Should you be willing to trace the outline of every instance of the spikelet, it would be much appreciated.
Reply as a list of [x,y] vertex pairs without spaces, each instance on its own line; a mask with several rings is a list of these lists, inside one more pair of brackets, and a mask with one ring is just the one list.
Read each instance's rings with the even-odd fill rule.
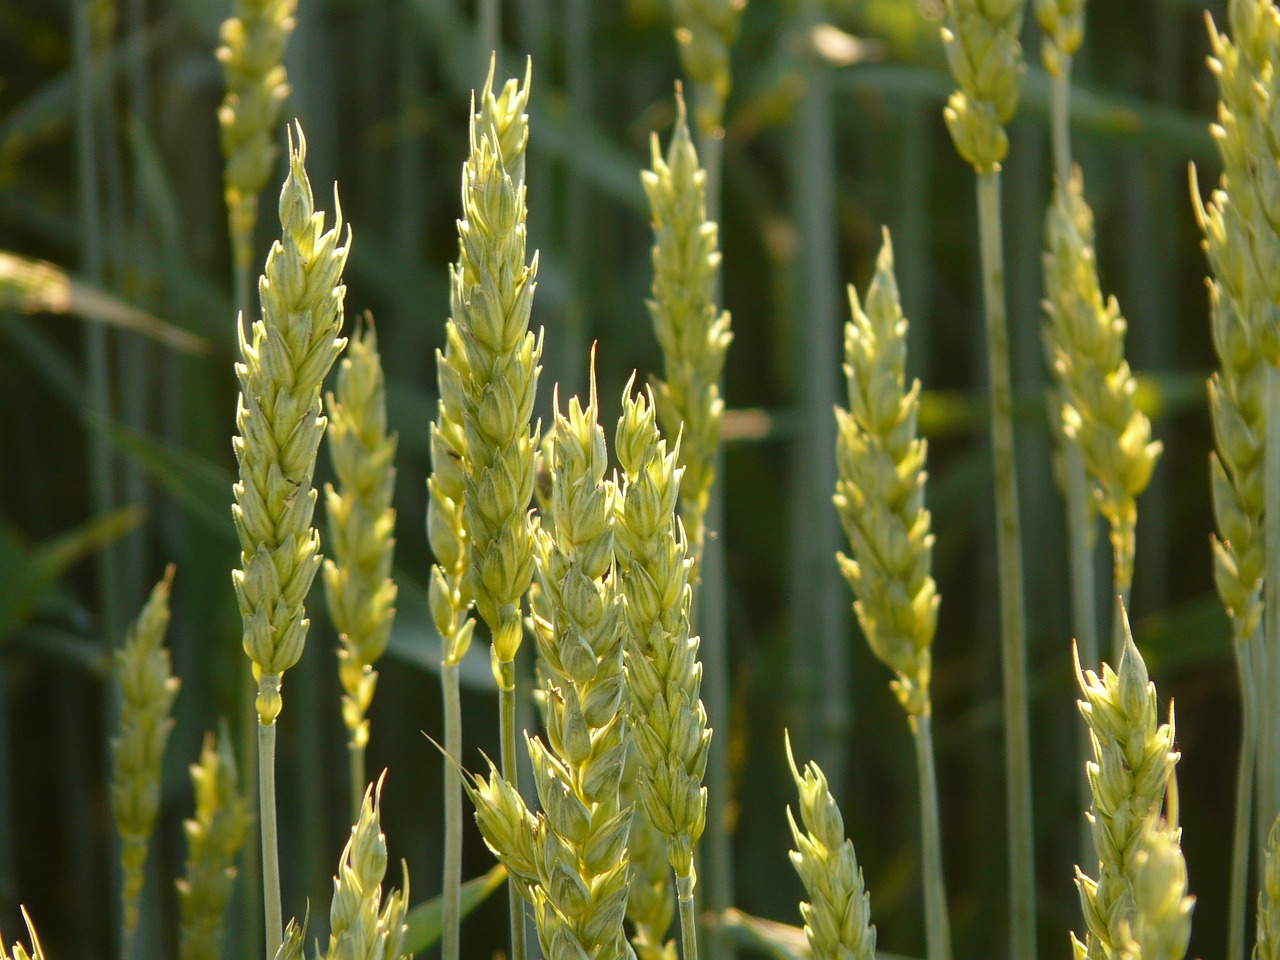
[[25,907],[20,907],[31,945],[30,952],[18,941],[13,944],[11,952],[6,949],[3,934],[0,932],[0,960],[44,960],[44,954],[35,927]]
[[1144,823],[1137,850],[1134,854],[1133,887],[1135,911],[1124,956],[1137,960],[1184,960],[1191,930],[1191,914],[1196,899],[1187,895],[1187,869],[1180,845],[1181,830],[1170,827],[1154,815]]
[[1091,670],[1082,672],[1077,658],[1075,669],[1084,698],[1078,703],[1093,743],[1094,759],[1086,765],[1093,801],[1088,817],[1099,861],[1099,875],[1095,881],[1077,867],[1077,885],[1087,929],[1085,941],[1076,948],[1089,958],[1120,958],[1128,940],[1125,927],[1133,922],[1135,907],[1133,896],[1136,863],[1144,822],[1159,813],[1179,755],[1173,750],[1174,734],[1172,710],[1168,724],[1158,724],[1156,687],[1150,682],[1142,656],[1133,642],[1126,615],[1123,619],[1125,642],[1118,673],[1104,663],[1101,678]]
[[390,891],[384,899],[382,885],[387,866],[386,840],[380,825],[380,796],[385,772],[375,786],[371,784],[365,791],[359,817],[341,854],[330,909],[330,935],[326,960],[399,960],[404,956],[405,920],[409,894],[408,868],[402,864],[403,889]]
[[300,926],[294,917],[289,920],[285,928],[281,943],[275,954],[274,960],[304,960],[305,937],[309,919],[309,906],[308,912]]
[[1062,77],[1064,70],[1083,42],[1085,19],[1085,0],[1036,0],[1035,7],[1037,18],[1042,31],[1041,52],[1042,62],[1047,73],[1054,78]]
[[1280,960],[1280,816],[1271,827],[1267,841],[1257,909],[1257,943],[1254,960]]
[[283,63],[285,45],[294,27],[295,0],[236,0],[236,14],[222,24],[220,35],[222,43],[216,54],[223,67],[226,94],[218,112],[225,165],[224,186],[235,266],[247,269],[253,261],[253,236],[258,214],[258,197],[266,185],[276,160],[277,148],[274,141],[284,101],[290,92]]
[[691,541],[691,556],[700,563],[704,534],[704,518],[714,480],[714,460],[720,440],[720,426],[724,405],[718,387],[731,337],[729,312],[717,310],[713,297],[721,261],[717,225],[705,218],[706,177],[689,134],[683,102],[677,99],[678,119],[664,160],[656,133],[651,140],[652,170],[641,173],[649,201],[655,241],[652,251],[654,279],[648,306],[663,355],[665,380],[653,379],[659,420],[668,436],[681,436],[681,464],[684,470],[680,484],[681,516]]
[[722,125],[724,107],[732,85],[731,52],[738,35],[740,18],[747,0],[673,0],[672,6],[677,27],[676,37],[684,70],[698,91],[697,120],[703,131],[714,131]]
[[1126,597],[1133,578],[1138,497],[1147,487],[1163,444],[1151,441],[1151,424],[1135,403],[1136,381],[1123,354],[1127,324],[1114,297],[1105,299],[1100,289],[1095,255],[1092,212],[1083,198],[1081,173],[1077,166],[1068,185],[1057,184],[1046,219],[1046,250],[1043,261],[1046,288],[1044,345],[1062,403],[1061,418],[1064,435],[1078,446],[1095,487],[1099,509],[1110,525],[1117,590]]
[[195,815],[184,822],[188,853],[185,878],[177,882],[181,911],[179,960],[217,960],[222,954],[224,913],[232,895],[237,874],[235,863],[248,834],[251,818],[248,802],[241,793],[229,735],[224,726],[218,737],[206,734],[198,763],[191,765],[190,772],[195,794]]
[[802,773],[796,765],[788,735],[786,739],[787,758],[799,793],[802,830],[788,805],[787,816],[796,848],[789,856],[811,900],[800,903],[800,909],[814,960],[875,960],[876,929],[870,922],[870,901],[852,842],[845,837],[843,819],[823,773],[816,763],[809,762]]
[[398,439],[387,432],[385,382],[372,319],[366,325],[358,326],[339,368],[336,394],[327,395],[329,450],[339,486],[325,485],[326,508],[333,558],[324,562],[323,577],[330,615],[340,636],[339,675],[344,690],[343,713],[352,749],[363,750],[368,741],[369,725],[366,717],[378,678],[372,667],[386,650],[394,617],[397,588],[390,576],[395,546],[395,513],[391,506],[396,474],[394,462]]
[[240,468],[232,512],[241,546],[241,568],[232,573],[244,626],[243,644],[260,687],[256,702],[260,724],[273,725],[281,709],[280,678],[301,656],[308,626],[303,604],[320,563],[319,537],[311,522],[317,495],[312,485],[318,447],[326,425],[320,399],[321,383],[346,343],[340,336],[345,289],[341,276],[350,244],[350,231],[342,237],[342,218],[335,193],[334,227],[324,233],[324,213],[316,211],[305,167],[305,140],[299,125],[296,149],[290,144],[290,171],[281,193],[279,207],[282,237],[271,249],[259,287],[263,314],[246,338],[242,317],[238,323],[241,359],[235,366],[241,386],[233,445]]
[[[444,662],[457,665],[469,648],[474,622],[466,615],[474,599],[469,576],[471,568],[471,543],[465,517],[467,439],[464,425],[468,384],[472,378],[464,341],[458,325],[466,309],[462,280],[465,274],[460,264],[450,271],[451,317],[447,322],[444,351],[437,350],[438,416],[431,429],[430,447],[433,471],[428,483],[429,494],[427,524],[429,541],[437,562],[433,567],[429,595],[433,620],[444,641]],[[526,107],[531,76],[527,70],[523,85],[510,79],[496,96],[493,89],[495,63],[491,61],[490,70],[473,123],[483,130],[495,130],[504,165],[515,183],[523,182],[524,156],[528,138]]]
[[617,556],[624,598],[626,674],[633,742],[640,761],[638,786],[643,813],[669,843],[668,856],[678,880],[693,881],[692,847],[704,830],[707,796],[703,781],[711,737],[699,693],[703,669],[697,659],[698,639],[690,636],[690,562],[683,528],[674,512],[680,484],[679,443],[670,452],[655,423],[653,394],[632,396],[630,382],[624,395],[615,447],[626,480],[617,502]]
[[[503,689],[511,687],[511,666],[522,638],[520,603],[533,578],[533,533],[528,508],[532,499],[537,431],[529,428],[540,366],[541,339],[528,331],[537,270],[537,255],[526,265],[525,184],[507,169],[501,129],[494,118],[522,116],[528,89],[508,84],[499,98],[492,98],[488,87],[471,122],[471,153],[463,169],[463,219],[459,221],[460,257],[451,272],[453,318],[466,360],[460,365],[466,474],[463,522],[471,540],[471,588],[478,611],[492,631],[494,675]],[[525,121],[507,120],[507,139],[523,146]]]
[[170,715],[181,682],[172,675],[170,654],[162,645],[170,622],[169,600],[175,567],[169,565],[162,580],[156,584],[121,649],[116,652],[116,676],[121,696],[120,733],[112,740],[113,776],[110,794],[112,810],[122,844],[121,859],[124,879],[122,890],[125,930],[135,931],[139,922],[138,899],[144,884],[147,851],[160,806],[162,760],[174,721]]
[[1026,0],[946,0],[946,23],[942,35],[950,68],[959,88],[951,96],[943,114],[959,155],[981,173],[997,170],[1008,152],[1008,139],[1005,127],[1016,111],[1025,67],[1019,37]]
[[619,786],[626,746],[625,736],[622,619],[614,569],[614,485],[606,479],[605,435],[598,425],[593,376],[591,399],[585,408],[573,397],[564,416],[556,399],[555,426],[549,450],[551,518],[536,536],[539,598],[532,617],[542,673],[547,739],[527,739],[541,810],[535,817],[496,783],[498,802],[484,811],[486,784],[478,779],[471,793],[486,842],[518,878],[533,906],[543,952],[551,959],[586,956],[607,960],[631,956],[622,928],[628,888],[627,837],[632,811],[619,803]]
[[845,325],[845,371],[848,387],[848,410],[836,408],[838,480],[834,499],[854,556],[838,555],[841,568],[856,598],[854,610],[875,656],[897,673],[892,688],[914,726],[915,718],[930,713],[931,646],[936,629],[939,599],[931,571],[932,546],[931,517],[924,505],[926,443],[917,436],[920,382],[907,386],[905,373],[907,324],[900,307],[889,234],[886,230],[874,277],[867,292],[865,311],[853,287],[848,288],[853,320]]

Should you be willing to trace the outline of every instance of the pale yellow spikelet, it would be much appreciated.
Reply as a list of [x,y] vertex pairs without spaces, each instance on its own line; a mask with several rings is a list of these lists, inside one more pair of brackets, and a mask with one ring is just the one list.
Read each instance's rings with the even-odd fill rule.
[[1132,639],[1126,615],[1123,619],[1125,642],[1118,673],[1104,663],[1102,676],[1081,669],[1077,659],[1076,673],[1084,698],[1078,703],[1090,733],[1095,758],[1086,765],[1093,802],[1088,816],[1099,861],[1096,881],[1077,868],[1077,884],[1087,929],[1084,945],[1088,958],[1120,957],[1128,941],[1126,927],[1133,922],[1136,907],[1133,895],[1137,854],[1145,821],[1159,814],[1179,755],[1175,752],[1172,710],[1168,724],[1159,724],[1156,688],[1149,680],[1144,661]]
[[1257,909],[1257,938],[1254,960],[1280,960],[1280,817],[1277,817],[1270,830],[1266,845]]
[[870,900],[852,843],[845,835],[842,816],[824,775],[816,763],[810,761],[802,771],[796,766],[788,734],[785,741],[788,761],[800,796],[801,825],[797,823],[789,805],[787,815],[796,849],[790,852],[790,858],[811,900],[800,904],[806,935],[815,960],[875,960],[876,930],[870,921]]
[[237,874],[236,862],[247,837],[251,821],[250,807],[239,788],[238,777],[229,734],[224,727],[218,736],[206,734],[199,761],[189,769],[196,797],[194,817],[184,822],[188,853],[185,877],[177,882],[181,911],[179,960],[217,960],[222,953],[224,915],[232,894]]
[[3,933],[0,933],[0,960],[44,960],[44,953],[34,925],[24,905],[20,910],[26,927],[30,944],[30,951],[19,942],[14,942],[10,952],[6,948]]
[[703,781],[711,737],[700,695],[702,667],[697,658],[698,639],[690,636],[690,563],[684,530],[674,512],[680,481],[678,442],[670,452],[656,425],[652,396],[632,395],[628,384],[617,430],[616,451],[625,479],[617,502],[617,556],[624,598],[626,675],[633,743],[640,761],[638,785],[643,813],[669,843],[668,855],[678,880],[694,878],[692,847],[704,830],[707,798]]
[[273,725],[281,709],[281,677],[301,656],[308,627],[304,602],[320,563],[318,534],[311,523],[317,495],[312,483],[318,447],[327,422],[322,415],[321,383],[346,343],[341,337],[344,293],[342,274],[350,244],[335,197],[334,227],[325,232],[323,212],[316,211],[305,167],[305,140],[298,126],[296,147],[290,149],[290,172],[281,193],[279,207],[282,236],[272,247],[259,285],[262,313],[247,335],[239,322],[241,359],[235,366],[241,386],[233,444],[240,468],[232,511],[241,547],[241,568],[232,573],[244,626],[243,644],[259,684],[257,710],[261,724]]
[[[525,186],[507,167],[500,130],[485,114],[520,115],[527,91],[508,85],[494,107],[485,109],[491,95],[486,87],[481,112],[472,116],[471,152],[463,171],[463,219],[459,221],[460,257],[451,271],[453,321],[463,350],[457,367],[461,381],[465,476],[463,519],[471,544],[470,586],[478,611],[492,632],[494,674],[505,689],[512,682],[508,674],[522,638],[520,603],[533,577],[533,529],[527,509],[532,501],[537,430],[530,427],[539,371],[542,339],[528,331],[537,270],[537,255],[526,263]],[[515,139],[523,154],[522,134]]]
[[110,794],[112,810],[121,842],[121,859],[124,879],[122,889],[125,930],[135,931],[139,922],[138,899],[144,884],[148,846],[159,813],[163,756],[173,724],[172,709],[181,682],[172,675],[170,655],[163,645],[170,620],[169,601],[175,567],[169,565],[163,579],[156,584],[121,649],[116,652],[116,678],[121,695],[119,732],[112,741],[113,775]]
[[394,464],[398,438],[387,430],[385,382],[372,318],[357,328],[339,368],[336,393],[327,395],[329,452],[339,484],[326,486],[326,509],[333,557],[324,562],[323,576],[329,612],[340,637],[339,676],[344,689],[343,716],[353,749],[364,749],[369,739],[367,714],[378,676],[372,668],[387,648],[395,612],[397,588],[390,576],[395,547],[395,512],[391,507],[396,475]]
[[696,120],[704,131],[715,131],[722,124],[724,108],[732,85],[731,53],[738,34],[741,16],[746,6],[746,0],[671,0],[676,24],[676,37],[684,70],[694,83],[697,94]]
[[1195,898],[1187,895],[1187,868],[1180,846],[1181,830],[1169,827],[1161,818],[1153,816],[1144,823],[1134,858],[1133,881],[1134,915],[1128,931],[1130,939],[1123,955],[1134,960],[1184,960],[1189,940]]
[[930,514],[924,507],[926,443],[917,436],[920,382],[907,383],[905,372],[907,325],[900,306],[890,239],[887,230],[864,308],[853,288],[848,289],[853,319],[844,327],[848,409],[836,408],[838,478],[834,500],[852,549],[852,558],[839,554],[840,566],[856,597],[854,609],[874,654],[897,674],[892,688],[911,719],[930,713],[931,646],[936,630],[939,599],[931,571],[933,539]]
[[946,23],[942,35],[949,65],[959,88],[950,98],[944,115],[959,155],[981,173],[997,170],[1008,152],[1008,138],[1005,127],[1016,111],[1025,67],[1019,39],[1026,0],[946,0]]
[[652,169],[641,174],[649,202],[655,241],[652,251],[654,279],[648,306],[664,360],[664,379],[653,379],[659,420],[668,436],[681,436],[681,515],[690,539],[695,563],[700,561],[705,533],[704,520],[715,475],[714,471],[724,405],[718,388],[731,338],[729,313],[715,307],[715,289],[721,263],[717,225],[706,218],[706,172],[701,168],[686,122],[683,101],[677,98],[678,119],[664,159],[656,133],[652,139]]
[[253,236],[258,214],[258,198],[271,174],[277,155],[276,136],[284,102],[290,91],[283,62],[285,45],[294,27],[295,0],[236,0],[234,15],[222,24],[217,57],[223,66],[226,94],[218,112],[225,165],[224,185],[234,262],[240,268],[249,268],[253,259]]
[[405,922],[409,893],[408,867],[402,865],[402,888],[383,895],[382,885],[387,866],[387,847],[380,823],[380,797],[386,771],[375,785],[370,784],[364,794],[359,817],[341,854],[337,874],[333,879],[333,893],[330,910],[330,936],[326,960],[399,960],[404,954]]
[[1092,212],[1083,198],[1081,173],[1077,166],[1069,183],[1057,184],[1046,220],[1046,251],[1043,257],[1046,292],[1045,348],[1062,403],[1061,416],[1065,437],[1078,446],[1095,487],[1099,510],[1109,523],[1115,563],[1114,579],[1119,594],[1127,596],[1133,577],[1138,496],[1147,488],[1163,445],[1151,439],[1151,423],[1135,404],[1136,380],[1123,354],[1127,324],[1114,297],[1105,299],[1101,291],[1095,254]]

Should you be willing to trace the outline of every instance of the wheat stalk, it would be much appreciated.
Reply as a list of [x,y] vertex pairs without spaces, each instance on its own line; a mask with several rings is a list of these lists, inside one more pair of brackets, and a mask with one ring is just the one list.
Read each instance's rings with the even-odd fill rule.
[[1094,758],[1086,767],[1093,799],[1088,815],[1098,861],[1098,878],[1093,880],[1077,867],[1077,883],[1087,931],[1081,948],[1089,958],[1119,958],[1129,941],[1126,928],[1134,919],[1136,907],[1134,899],[1136,858],[1146,820],[1159,814],[1179,755],[1175,752],[1172,710],[1168,724],[1159,724],[1156,688],[1149,680],[1145,663],[1132,639],[1127,618],[1121,611],[1125,642],[1117,672],[1104,663],[1101,677],[1091,670],[1082,670],[1077,656],[1074,666],[1083,697],[1078,706],[1090,732]]
[[804,931],[815,960],[875,960],[876,928],[870,923],[870,900],[852,842],[845,836],[843,818],[822,771],[814,761],[807,763],[803,772],[797,767],[788,734],[785,741],[788,762],[799,793],[802,830],[788,805],[787,816],[796,849],[790,851],[790,858],[811,901],[799,904],[805,924]]
[[171,714],[181,681],[172,675],[171,657],[163,644],[170,620],[169,601],[175,567],[169,565],[162,580],[156,584],[121,648],[116,653],[116,680],[120,689],[119,734],[112,740],[113,776],[110,793],[112,809],[121,843],[124,955],[132,955],[139,918],[138,900],[145,882],[145,868],[150,839],[159,813],[163,756],[174,723]]
[[176,882],[182,911],[179,945],[179,960],[217,960],[222,952],[224,914],[233,892],[237,872],[234,864],[248,834],[251,819],[248,803],[240,791],[236,767],[228,732],[225,727],[218,736],[206,734],[198,762],[189,768],[195,795],[195,813],[183,824],[188,850],[186,877]]
[[325,427],[320,395],[322,381],[346,343],[340,336],[345,289],[341,278],[350,244],[350,231],[343,238],[341,213],[335,196],[334,227],[325,232],[323,212],[316,211],[305,167],[305,140],[299,125],[296,150],[290,143],[290,171],[281,193],[279,209],[283,237],[272,246],[259,287],[263,314],[245,335],[242,317],[239,326],[241,360],[235,365],[241,388],[236,417],[238,434],[232,441],[240,467],[232,511],[241,547],[241,568],[232,573],[244,627],[243,644],[258,684],[259,764],[267,954],[273,956],[283,937],[275,830],[274,787],[275,723],[282,706],[282,675],[300,659],[309,625],[303,604],[321,562],[318,535],[311,522],[317,495],[312,485],[318,447]]
[[390,576],[395,546],[395,513],[391,505],[395,485],[397,437],[387,432],[385,382],[372,319],[358,326],[339,368],[336,393],[326,396],[329,417],[328,446],[339,486],[325,485],[326,508],[333,558],[324,561],[323,578],[329,613],[340,636],[339,677],[345,693],[341,712],[349,734],[353,818],[359,816],[366,779],[364,758],[369,735],[368,711],[379,675],[371,668],[386,650],[394,618],[397,588]]

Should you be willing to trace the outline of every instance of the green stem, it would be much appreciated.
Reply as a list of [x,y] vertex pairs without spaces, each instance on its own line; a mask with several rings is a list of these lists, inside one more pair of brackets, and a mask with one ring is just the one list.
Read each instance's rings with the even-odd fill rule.
[[459,668],[457,663],[446,660],[441,665],[441,679],[444,708],[444,732],[446,759],[444,766],[444,815],[445,827],[443,869],[443,894],[442,960],[458,960],[460,943],[459,891],[461,882],[461,865],[463,818],[462,805],[462,783],[458,769],[453,765],[461,758],[462,742],[462,724],[459,685]]
[[[1280,462],[1280,368],[1269,364],[1266,373],[1266,421],[1264,511],[1266,569],[1265,573],[1263,661],[1265,665],[1264,690],[1280,691],[1280,506]],[[1263,749],[1258,775],[1262,782],[1260,816],[1263,823],[1270,824],[1280,808],[1280,764],[1276,757],[1276,747],[1280,742],[1280,696],[1271,696],[1267,705],[1267,716],[1259,718],[1262,729],[1260,745]]]
[[[266,956],[269,960],[275,956],[283,938],[283,926],[280,887],[275,781],[276,725],[258,722],[258,756],[264,909],[266,924]],[[279,677],[264,676],[261,681],[264,686],[273,680],[278,685]]]
[[[1099,653],[1097,631],[1097,606],[1091,532],[1096,531],[1096,522],[1088,508],[1088,481],[1080,449],[1073,440],[1064,439],[1067,481],[1068,548],[1071,576],[1072,625],[1079,656],[1086,669],[1099,669]],[[1088,728],[1077,724],[1077,777],[1078,809],[1087,811],[1093,801],[1086,771],[1086,763],[1093,758]],[[1096,859],[1092,837],[1087,829],[1081,829],[1081,863],[1090,864]]]
[[253,320],[251,300],[252,294],[252,268],[250,263],[238,263],[234,269],[234,282],[235,302],[238,313],[242,315],[246,324],[251,324]]
[[691,867],[689,874],[684,876],[676,875],[677,896],[681,928],[682,960],[698,960],[697,932],[698,928],[694,903],[694,889],[696,882],[696,874]]
[[1051,119],[1055,178],[1065,187],[1071,176],[1071,152],[1069,126],[1069,101],[1071,57],[1061,56],[1061,76],[1054,78],[1052,86]]
[[1012,394],[1005,298],[999,169],[978,172],[977,190],[989,363],[989,392],[993,437],[993,461],[995,481],[1003,684],[1003,716],[1005,731],[1011,919],[1011,955],[1019,960],[1036,960],[1033,833],[1022,560],[1012,413]]
[[928,960],[951,960],[952,952],[941,843],[938,790],[930,715],[926,714],[913,720],[920,796],[922,847],[922,860]]
[[125,926],[122,935],[121,960],[134,960],[136,953],[137,929]]
[[[518,790],[518,769],[516,725],[516,674],[514,661],[499,662],[499,697],[502,776],[512,787]],[[527,949],[522,896],[513,877],[508,877],[509,913],[512,944],[512,960],[526,960]]]
[[502,58],[501,41],[501,11],[500,0],[480,0],[478,18],[479,59],[480,77],[485,77],[489,67],[491,56],[495,56],[500,63]]
[[358,822],[360,816],[366,782],[366,753],[365,748],[355,742],[353,733],[353,739],[349,744],[349,758],[352,823]]
[[1232,861],[1230,880],[1227,960],[1245,960],[1246,914],[1249,868],[1251,854],[1252,808],[1255,765],[1257,710],[1257,686],[1252,667],[1259,638],[1256,631],[1251,637],[1233,644],[1242,697],[1242,735],[1236,782],[1236,801],[1233,828]]

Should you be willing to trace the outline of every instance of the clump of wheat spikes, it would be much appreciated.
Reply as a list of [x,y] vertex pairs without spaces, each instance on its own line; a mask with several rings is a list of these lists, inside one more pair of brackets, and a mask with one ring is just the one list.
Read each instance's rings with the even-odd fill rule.
[[[549,960],[698,957],[703,930],[695,906],[700,842],[719,799],[705,785],[714,736],[704,702],[698,612],[724,408],[720,385],[731,336],[720,298],[716,203],[678,93],[671,144],[642,176],[655,231],[651,311],[664,369],[647,390],[627,385],[611,445],[601,424],[592,353],[587,397],[555,397],[545,432],[535,413],[545,335],[531,327],[539,257],[527,251],[530,68],[498,88],[496,56],[472,107],[448,319],[437,361],[439,405],[430,435],[427,533],[435,558],[428,603],[443,644],[447,833],[438,935],[448,960],[461,956],[460,789],[471,800],[481,835],[509,878],[512,960],[527,960],[526,911]],[[283,676],[304,656],[311,584],[321,570],[333,625],[351,757],[352,830],[334,875],[324,957],[398,960],[431,946],[411,936],[408,866],[398,890],[383,890],[389,855],[380,817],[385,775],[368,783],[364,759],[378,662],[394,628],[395,435],[387,430],[386,388],[372,319],[346,336],[343,274],[352,242],[335,195],[331,219],[315,208],[301,125],[291,128],[277,239],[264,260],[257,310],[241,302],[232,518],[242,554],[232,577],[254,689],[266,957],[302,957],[308,920],[284,922],[274,782],[276,725],[285,705]],[[1136,400],[1118,304],[1102,294],[1082,170],[1071,165],[1065,118],[1071,62],[1083,39],[1083,0],[1037,0],[1046,69],[1053,78],[1055,189],[1045,222],[1045,333],[1069,522],[1087,547],[1098,512],[1112,531],[1113,664],[1100,662],[1095,645],[1075,654],[1091,849],[1076,873],[1082,925],[1062,946],[1080,960],[1183,960],[1193,911],[1178,819],[1173,709],[1162,707],[1125,611],[1137,554],[1137,504],[1162,450]],[[1232,0],[1227,35],[1210,26],[1221,99],[1214,135],[1225,165],[1218,189],[1194,200],[1210,268],[1211,331],[1222,366],[1208,382],[1217,448],[1211,456],[1217,586],[1232,623],[1246,711],[1235,826],[1229,960],[1243,960],[1249,859],[1261,859],[1255,957],[1280,960],[1280,710],[1266,694],[1280,661],[1280,345],[1270,264],[1280,253],[1278,178],[1280,143],[1280,10],[1269,0]],[[871,284],[861,298],[853,287],[844,338],[845,404],[837,408],[835,509],[850,549],[833,560],[848,581],[860,630],[891,679],[916,744],[921,808],[921,876],[929,960],[951,960],[933,744],[933,656],[940,623],[918,382],[907,378],[906,330],[887,230]],[[944,116],[960,156],[975,168],[990,355],[1010,808],[1010,939],[1019,960],[1035,958],[1021,568],[1000,220],[1000,177],[1021,87],[1023,0],[947,0],[944,43],[957,86]],[[167,568],[113,664],[119,708],[110,803],[120,837],[122,952],[133,953],[177,682],[163,643],[175,577]],[[270,133],[288,90],[280,63],[293,5],[248,2],[223,33],[229,92],[221,112],[236,283],[251,254],[258,193],[276,152]],[[820,766],[796,761],[789,738],[784,745],[800,804],[785,813],[806,898],[797,908],[809,956],[871,960],[877,950],[868,889],[844,816]],[[180,957],[220,957],[225,916],[252,818],[226,728],[207,738],[191,773],[195,796],[181,900]],[[682,54],[699,90],[699,128],[720,127],[741,3],[680,3]],[[479,623],[487,628],[500,707],[501,761],[474,775],[456,710],[458,669]],[[526,632],[534,639],[541,732],[516,730],[516,661]],[[330,558],[322,557],[313,478],[325,433],[337,480],[325,492]],[[0,960],[44,957],[34,925],[24,914],[31,948],[0,946]],[[536,801],[521,793],[515,764],[521,747],[531,760]],[[1071,589],[1092,598],[1092,571],[1082,562]],[[1256,786],[1259,823],[1275,822],[1263,843],[1251,844]]]

